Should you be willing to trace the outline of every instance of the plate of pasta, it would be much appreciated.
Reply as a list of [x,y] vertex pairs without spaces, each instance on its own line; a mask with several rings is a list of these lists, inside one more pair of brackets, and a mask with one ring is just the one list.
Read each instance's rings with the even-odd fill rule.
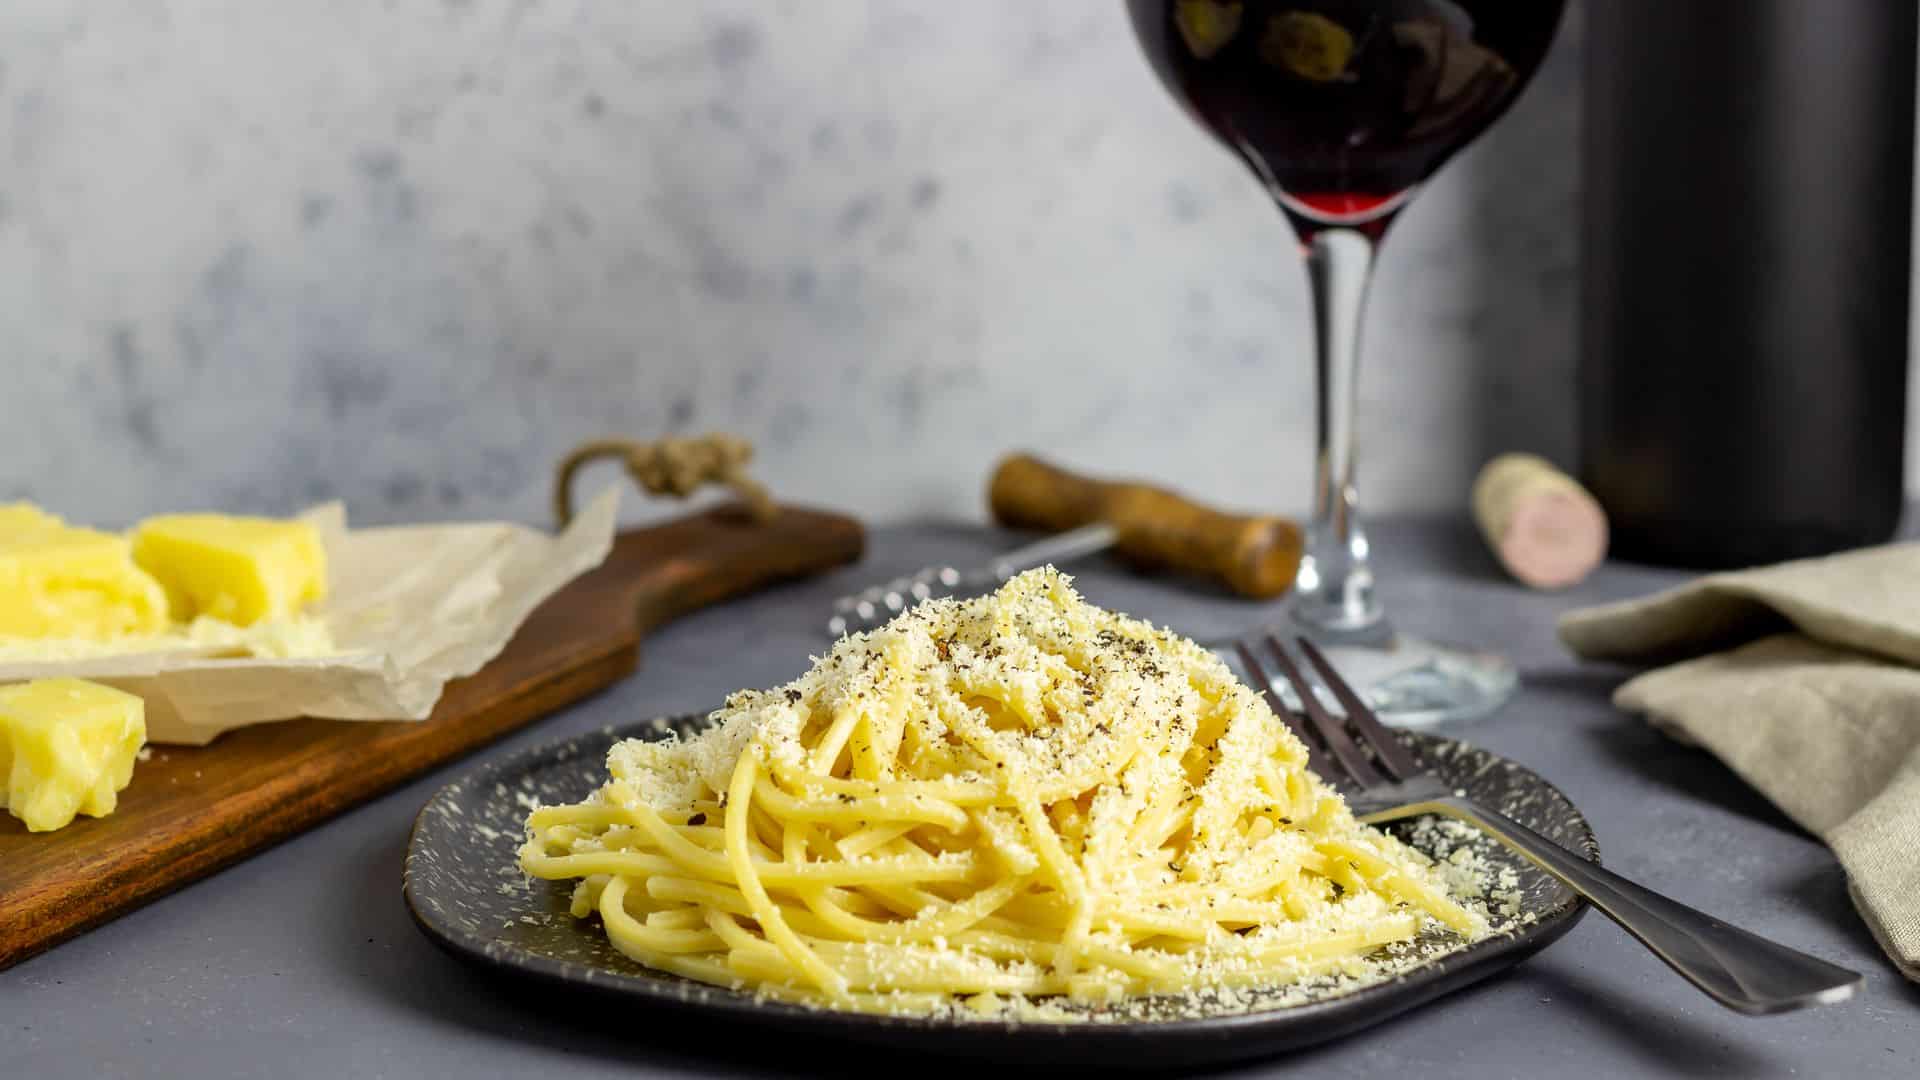
[[[1135,1064],[1221,1060],[1277,1051],[1355,1031],[1511,965],[1568,931],[1585,909],[1570,891],[1463,823],[1418,818],[1383,831],[1356,821],[1338,791],[1307,770],[1305,748],[1268,705],[1208,651],[1171,632],[1088,604],[1051,568],[1026,572],[989,597],[925,603],[872,633],[844,639],[791,684],[736,693],[712,714],[657,719],[525,750],[448,785],[421,811],[408,850],[404,892],[417,923],[442,948],[496,970],[659,1007],[932,1051]],[[1585,819],[1554,787],[1521,766],[1454,740],[1419,734],[1408,745],[1455,786],[1592,859],[1598,852]]]

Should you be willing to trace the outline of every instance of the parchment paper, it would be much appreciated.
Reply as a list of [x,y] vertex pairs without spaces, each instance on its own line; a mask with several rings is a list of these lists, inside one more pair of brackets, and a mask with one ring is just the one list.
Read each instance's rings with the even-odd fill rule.
[[223,655],[217,646],[180,645],[59,660],[23,659],[0,661],[0,683],[67,674],[105,682],[145,698],[149,742],[200,745],[233,728],[304,716],[352,720],[426,719],[450,680],[473,673],[501,651],[530,612],[566,583],[602,562],[611,548],[618,498],[611,490],[597,499],[558,536],[508,523],[422,525],[350,530],[337,503],[305,514],[319,526],[329,562],[329,597],[316,613],[332,637],[334,650],[326,655],[283,658]]

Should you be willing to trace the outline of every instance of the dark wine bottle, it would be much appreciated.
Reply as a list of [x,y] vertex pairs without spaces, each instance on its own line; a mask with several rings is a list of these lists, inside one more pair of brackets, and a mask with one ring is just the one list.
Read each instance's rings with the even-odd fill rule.
[[1608,512],[1616,556],[1664,565],[1720,567],[1760,564],[1884,541],[1894,531],[1902,505],[1915,106],[1916,4],[1897,0],[1600,0],[1587,4],[1583,340],[1580,387],[1581,476]]

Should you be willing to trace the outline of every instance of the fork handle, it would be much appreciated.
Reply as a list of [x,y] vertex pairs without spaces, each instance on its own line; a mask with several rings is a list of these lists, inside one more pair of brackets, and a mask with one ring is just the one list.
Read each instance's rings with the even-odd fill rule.
[[1635,883],[1577,855],[1531,829],[1491,809],[1463,799],[1448,799],[1426,807],[1470,820],[1566,884],[1627,931],[1683,977],[1727,1007],[1753,1016],[1848,999],[1860,984],[1863,976],[1728,924]]

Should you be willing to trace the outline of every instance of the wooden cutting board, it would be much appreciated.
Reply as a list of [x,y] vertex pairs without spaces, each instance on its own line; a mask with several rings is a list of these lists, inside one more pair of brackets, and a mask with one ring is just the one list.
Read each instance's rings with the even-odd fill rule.
[[500,655],[474,675],[450,684],[430,719],[420,722],[289,721],[232,731],[205,747],[159,747],[137,769],[114,814],[102,819],[81,818],[58,832],[30,835],[18,820],[0,811],[0,970],[370,799],[427,769],[463,755],[622,678],[636,668],[642,635],[676,617],[779,581],[816,572],[856,559],[864,546],[861,527],[846,517],[787,507],[770,524],[754,524],[737,508],[725,507],[619,535],[605,564],[562,589],[533,613]]

